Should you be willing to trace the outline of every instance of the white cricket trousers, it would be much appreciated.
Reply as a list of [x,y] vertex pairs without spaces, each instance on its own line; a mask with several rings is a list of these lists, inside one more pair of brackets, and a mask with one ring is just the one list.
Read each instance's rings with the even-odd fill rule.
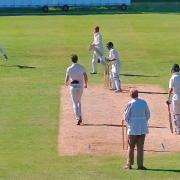
[[98,59],[99,59],[101,63],[102,61],[102,57],[95,52],[97,51],[93,51],[92,65],[92,71],[95,73],[97,73],[97,69]]
[[112,83],[112,88],[118,90],[122,89],[121,88],[121,83],[119,78],[119,74],[117,73],[111,72],[110,75],[110,79]]
[[74,84],[70,86],[70,92],[72,100],[73,105],[73,109],[76,117],[76,120],[79,120],[81,117],[82,116],[81,111],[81,98],[83,91],[83,87],[79,84]]
[[179,134],[180,134],[180,100],[172,100],[172,106],[174,118],[175,131]]

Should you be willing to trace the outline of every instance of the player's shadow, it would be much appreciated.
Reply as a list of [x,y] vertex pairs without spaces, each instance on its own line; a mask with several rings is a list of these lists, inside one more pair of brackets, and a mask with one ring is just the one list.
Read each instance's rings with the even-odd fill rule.
[[122,76],[135,77],[159,77],[161,76],[153,75],[149,75],[135,74],[119,74]]
[[34,69],[37,68],[33,66],[19,65],[0,65],[1,67],[12,68],[26,69]]
[[157,169],[151,168],[147,168],[147,171],[156,171],[167,172],[180,173],[180,170],[174,169]]
[[139,93],[146,94],[169,94],[166,92],[156,92],[144,91],[139,91]]
[[[169,94],[166,92],[158,92],[144,91],[138,91],[139,93],[144,94],[153,94],[151,95],[156,94],[154,95],[160,94],[158,95]],[[129,90],[122,90],[122,93],[129,93]]]
[[114,124],[90,124],[86,123],[82,125],[85,126],[101,126],[114,127],[122,127],[122,125]]
[[173,151],[161,150],[154,150],[148,149],[144,149],[145,152],[149,152],[158,153],[168,153]]
[[150,128],[154,128],[157,129],[155,128],[160,129],[166,129],[168,127],[162,126],[147,126]]
[[[106,123],[102,124],[96,124],[86,123],[82,125],[85,126],[101,126],[114,127],[122,127],[122,125],[120,124],[104,124]],[[165,129],[168,127],[162,126],[149,126],[149,128],[154,128],[157,129],[155,128],[160,129],[162,128],[163,130],[163,128]]]

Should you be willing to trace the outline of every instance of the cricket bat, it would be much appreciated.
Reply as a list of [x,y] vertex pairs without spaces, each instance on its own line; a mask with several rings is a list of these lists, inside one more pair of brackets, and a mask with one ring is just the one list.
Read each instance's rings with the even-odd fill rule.
[[170,104],[168,104],[168,108],[169,118],[169,125],[171,133],[173,134],[173,128],[172,121],[170,108]]

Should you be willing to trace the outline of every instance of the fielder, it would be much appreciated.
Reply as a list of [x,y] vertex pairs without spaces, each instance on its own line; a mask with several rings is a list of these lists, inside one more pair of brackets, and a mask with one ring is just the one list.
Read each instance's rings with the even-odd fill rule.
[[112,42],[108,42],[106,46],[109,51],[109,56],[107,59],[106,57],[106,61],[112,62],[112,66],[110,74],[110,79],[112,83],[112,90],[115,90],[115,93],[118,93],[122,91],[121,88],[121,82],[119,77],[120,71],[120,60],[118,51],[115,48],[114,50],[113,44]]
[[174,120],[175,130],[176,134],[180,135],[180,72],[179,74],[180,68],[178,64],[174,64],[172,67],[172,71],[171,69],[172,75],[169,81],[169,86],[168,99],[167,104],[169,105],[171,102],[171,96],[173,93],[172,102],[172,108]]
[[96,26],[94,29],[94,40],[91,45],[90,48],[91,49],[93,49],[92,67],[92,70],[91,74],[97,74],[97,63],[99,62],[103,63],[104,62],[103,59],[104,50],[103,49],[102,36],[100,32],[99,31],[99,26]]
[[65,82],[65,84],[67,87],[70,81],[70,92],[73,104],[73,109],[76,117],[77,123],[77,125],[81,125],[82,123],[81,103],[81,97],[83,93],[83,88],[87,88],[87,84],[88,80],[87,74],[85,68],[81,65],[77,63],[78,61],[78,56],[76,55],[72,55],[71,60],[72,60],[72,64],[71,66],[67,68]]
[[125,169],[132,169],[132,165],[134,164],[134,149],[136,145],[137,147],[137,165],[139,170],[146,170],[146,169],[143,164],[144,152],[144,145],[145,137],[148,132],[148,121],[150,117],[150,113],[149,108],[145,100],[141,99],[138,98],[138,90],[134,89],[131,89],[130,91],[130,95],[132,99],[128,104],[125,110],[124,117],[125,115],[125,120],[127,124],[128,132],[128,155],[127,164],[125,167]]

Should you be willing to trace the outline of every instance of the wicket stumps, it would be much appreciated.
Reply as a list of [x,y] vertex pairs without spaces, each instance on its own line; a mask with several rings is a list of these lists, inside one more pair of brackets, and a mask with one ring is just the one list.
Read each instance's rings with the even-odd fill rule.
[[[128,140],[127,129],[127,125],[125,125],[125,121],[123,119],[122,121],[122,136],[123,146],[123,150],[126,150],[128,149]],[[126,148],[127,149],[125,149],[125,148]]]
[[104,85],[106,88],[110,88],[111,87],[110,74],[109,69],[109,65],[107,64],[105,65],[104,76]]

